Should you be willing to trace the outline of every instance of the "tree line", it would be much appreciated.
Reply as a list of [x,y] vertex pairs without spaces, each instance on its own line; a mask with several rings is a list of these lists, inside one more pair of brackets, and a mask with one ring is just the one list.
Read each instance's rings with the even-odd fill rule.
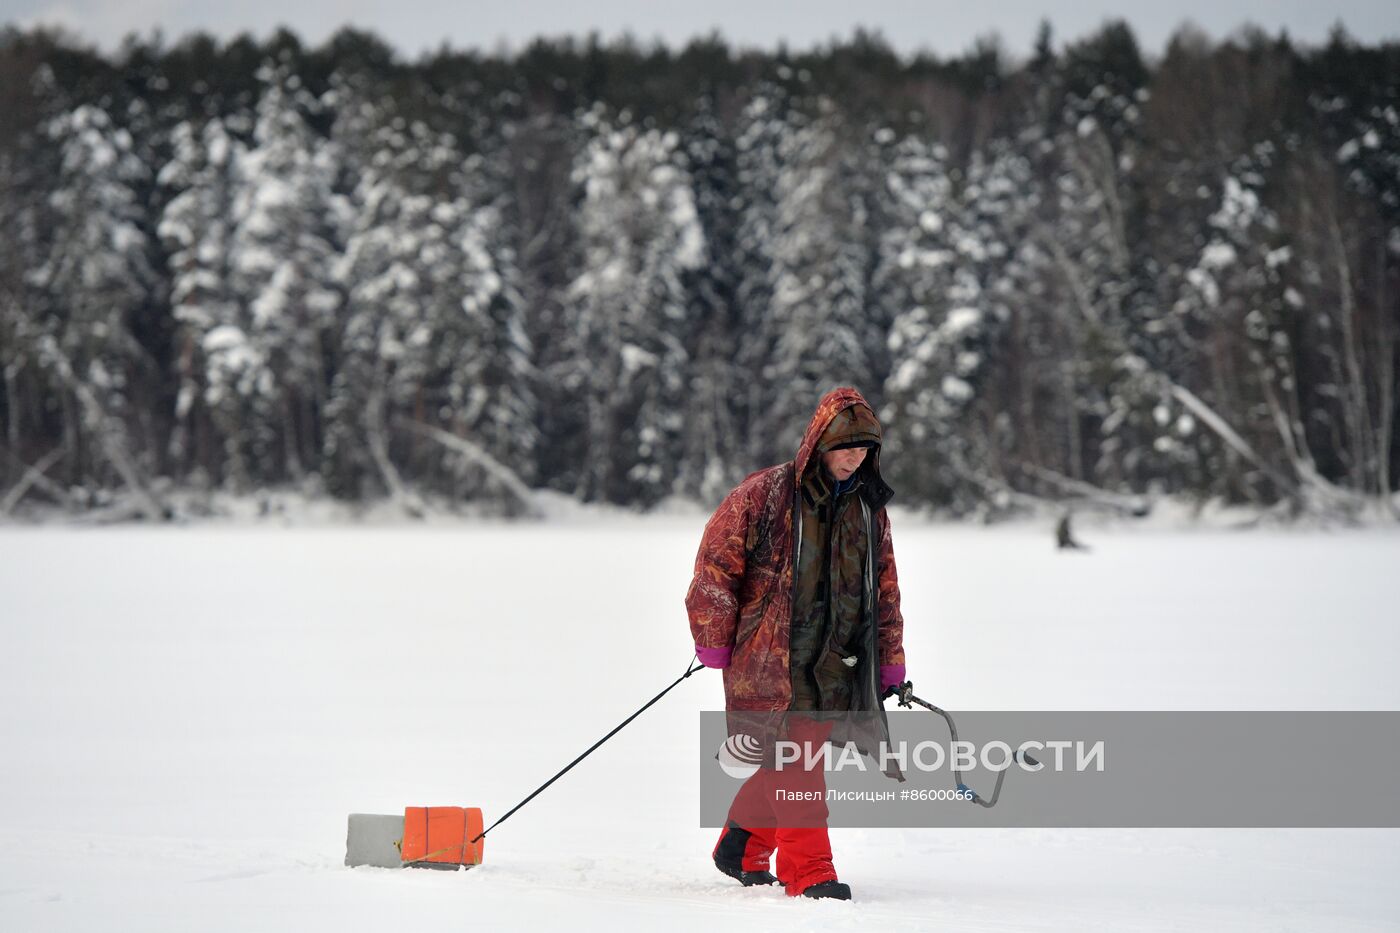
[[509,512],[527,511],[535,488],[647,509],[673,497],[712,503],[746,473],[789,457],[820,393],[839,383],[861,387],[887,426],[883,464],[903,503],[987,517],[1051,498],[1138,511],[1159,495],[1347,515],[1395,501],[1400,247],[1400,45],[1363,46],[1339,31],[1318,49],[1252,30],[1216,43],[1184,26],[1158,57],[1146,57],[1123,22],[1061,45],[1044,24],[1033,56],[1012,62],[992,39],[955,58],[901,57],[871,33],[810,51],[743,51],[712,37],[678,49],[593,40],[539,41],[513,54],[444,50],[407,63],[373,35],[346,29],[316,49],[283,31],[266,40],[132,39],[108,56],[43,30],[0,32],[0,514],[45,505],[84,511],[118,502],[148,517],[170,516],[175,493],[288,487],[360,503],[390,497],[409,509],[468,501]]

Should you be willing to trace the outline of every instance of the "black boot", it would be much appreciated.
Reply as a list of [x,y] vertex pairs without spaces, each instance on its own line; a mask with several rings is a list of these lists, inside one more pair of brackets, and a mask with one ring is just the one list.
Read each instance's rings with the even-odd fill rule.
[[740,881],[744,887],[776,884],[778,879],[768,871],[750,871],[744,870],[739,866],[721,860],[717,857],[714,862],[716,867],[723,873]]
[[722,837],[713,854],[715,865],[721,872],[741,882],[745,887],[778,883],[778,878],[766,871],[746,871],[742,869],[742,860],[752,834],[730,820],[727,825],[727,831]]
[[804,897],[815,898],[826,898],[842,900],[851,900],[851,888],[846,884],[833,879],[807,887],[802,893]]

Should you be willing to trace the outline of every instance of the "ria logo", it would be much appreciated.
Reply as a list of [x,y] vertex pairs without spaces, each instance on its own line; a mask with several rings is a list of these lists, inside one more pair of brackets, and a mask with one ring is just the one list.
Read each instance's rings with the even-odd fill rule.
[[755,773],[762,764],[762,747],[760,742],[752,736],[740,733],[730,736],[721,747],[716,756],[720,766],[727,775],[733,778],[743,780]]

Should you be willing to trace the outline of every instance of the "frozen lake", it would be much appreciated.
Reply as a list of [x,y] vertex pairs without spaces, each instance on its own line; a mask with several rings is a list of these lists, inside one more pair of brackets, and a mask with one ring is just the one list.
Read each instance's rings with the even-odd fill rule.
[[[723,708],[719,675],[699,673],[486,839],[486,864],[466,874],[343,868],[345,815],[423,805],[481,806],[490,822],[682,672],[691,649],[682,601],[704,518],[669,517],[541,525],[482,524],[420,527],[0,528],[0,929],[43,930],[721,929],[1174,930],[1395,930],[1400,923],[1400,830],[832,830],[837,869],[856,891],[854,903],[789,901],[776,889],[742,890],[709,864],[714,831],[696,827],[697,710]],[[1395,594],[1400,532],[1237,531],[1081,528],[1092,554],[1056,554],[1048,528],[924,525],[895,518],[894,535],[904,599],[909,675],[921,695],[949,709],[1400,709],[1400,627]]]

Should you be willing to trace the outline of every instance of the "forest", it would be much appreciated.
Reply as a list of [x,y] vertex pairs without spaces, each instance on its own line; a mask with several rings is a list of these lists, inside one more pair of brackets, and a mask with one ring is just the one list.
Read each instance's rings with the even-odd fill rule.
[[1184,25],[1162,50],[1143,50],[1126,23],[1062,43],[1044,23],[1034,53],[1018,61],[990,37],[958,57],[900,56],[871,32],[810,50],[735,48],[716,35],[676,49],[624,40],[540,40],[516,51],[441,50],[409,62],[374,35],[347,29],[314,48],[284,30],[266,38],[134,37],[107,54],[49,30],[0,30],[0,515],[104,512],[167,521],[213,493],[248,496],[281,489],[338,501],[525,514],[536,490],[648,511],[673,500],[712,505],[749,472],[790,458],[819,396],[834,385],[857,385],[885,424],[880,463],[902,506],[987,520],[1050,502],[1141,513],[1160,499],[1235,504],[1282,516],[1398,514],[1397,345],[1400,334],[1400,44],[1363,45],[1339,30],[1317,48],[1249,28],[1218,42]]

